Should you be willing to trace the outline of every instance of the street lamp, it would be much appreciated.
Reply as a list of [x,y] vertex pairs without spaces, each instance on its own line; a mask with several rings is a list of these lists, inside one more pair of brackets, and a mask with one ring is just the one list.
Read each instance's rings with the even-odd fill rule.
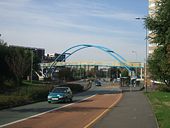
[[31,78],[30,79],[32,84],[32,78],[33,66],[33,50],[31,50]]
[[[147,41],[148,35],[148,34],[147,30],[148,32],[147,27],[145,27],[146,33],[145,32],[146,36],[145,34],[146,38],[145,40],[146,40],[145,44],[146,42],[145,46],[146,45],[145,60],[145,67],[144,65],[145,69],[145,88],[146,90],[145,91],[147,92],[147,56],[148,52],[147,54],[148,50],[148,39]],[[136,20],[144,20],[145,22],[146,18],[147,17],[143,17],[139,18],[141,17],[136,17]]]
[[[137,64],[137,51],[134,51],[133,49],[132,53],[135,53],[135,58],[136,56],[135,60],[136,62],[135,63]],[[136,66],[136,77],[137,75],[137,65]]]
[[37,56],[37,51],[38,49],[31,48],[30,51],[31,49],[31,84],[32,82],[33,73],[34,65],[34,55],[36,54]]

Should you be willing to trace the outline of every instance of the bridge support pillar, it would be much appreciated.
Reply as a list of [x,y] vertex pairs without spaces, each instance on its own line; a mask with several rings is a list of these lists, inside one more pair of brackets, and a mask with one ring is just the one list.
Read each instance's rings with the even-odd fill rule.
[[141,71],[140,76],[140,78],[143,79],[142,77],[143,75],[143,71],[141,67],[140,73]]

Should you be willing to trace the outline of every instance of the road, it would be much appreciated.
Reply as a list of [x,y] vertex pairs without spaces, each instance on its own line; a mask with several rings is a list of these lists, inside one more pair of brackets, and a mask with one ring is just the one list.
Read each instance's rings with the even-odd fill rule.
[[55,127],[56,128],[60,127],[65,128],[75,127],[78,128],[86,128],[91,126],[98,119],[111,109],[110,108],[114,106],[121,98],[122,97],[122,93],[116,93],[120,90],[109,85],[103,85],[102,87],[98,87],[92,86],[92,88],[86,92],[80,93],[74,96],[74,102],[70,104],[65,103],[49,104],[46,102],[41,102],[14,108],[4,110],[0,111],[0,127],[11,128],[36,128],[38,127],[51,128]]

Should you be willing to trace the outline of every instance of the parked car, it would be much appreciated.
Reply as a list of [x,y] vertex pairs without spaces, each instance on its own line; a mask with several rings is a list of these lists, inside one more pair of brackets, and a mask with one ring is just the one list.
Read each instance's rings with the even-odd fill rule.
[[48,103],[59,102],[72,102],[73,95],[71,89],[68,87],[55,87],[48,95]]
[[97,86],[101,86],[102,85],[100,81],[96,80],[98,81],[95,81],[95,85]]

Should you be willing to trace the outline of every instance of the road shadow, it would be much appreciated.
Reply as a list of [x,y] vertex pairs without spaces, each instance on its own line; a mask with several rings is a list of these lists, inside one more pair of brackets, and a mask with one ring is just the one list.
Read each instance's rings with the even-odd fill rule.
[[102,110],[111,109],[108,107],[94,106],[93,107],[87,106],[71,106],[69,107],[64,108],[57,110],[52,111],[49,113],[55,113],[70,112],[89,112],[97,110]]

